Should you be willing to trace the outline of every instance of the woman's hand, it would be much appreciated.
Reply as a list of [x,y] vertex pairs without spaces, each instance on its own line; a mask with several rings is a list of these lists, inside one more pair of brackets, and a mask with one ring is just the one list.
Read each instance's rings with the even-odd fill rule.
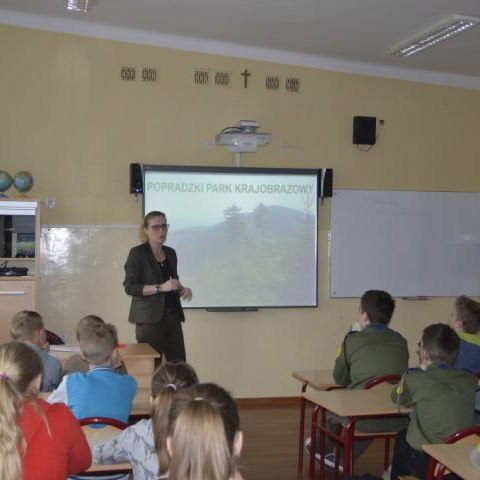
[[182,300],[189,301],[192,299],[192,292],[190,288],[186,287],[182,287],[181,291],[180,292],[180,296]]
[[170,278],[170,279],[160,285],[162,293],[163,292],[177,291],[180,287],[180,283],[179,280],[174,278]]

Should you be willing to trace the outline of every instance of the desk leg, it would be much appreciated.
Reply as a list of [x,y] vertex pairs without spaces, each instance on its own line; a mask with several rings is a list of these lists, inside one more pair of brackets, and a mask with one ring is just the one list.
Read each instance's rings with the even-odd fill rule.
[[[303,470],[303,459],[304,453],[303,455],[304,441],[304,426],[305,412],[306,400],[301,394],[300,399],[300,417],[299,438],[298,461],[298,473],[301,474]],[[303,394],[306,390],[308,382],[304,382],[302,386],[301,393]]]
[[388,469],[389,465],[390,447],[390,440],[388,437],[385,439],[384,454],[384,471]]
[[315,476],[315,452],[316,446],[317,424],[317,419],[320,408],[319,406],[315,406],[312,414],[311,427],[311,443],[309,459],[309,479],[314,480]]
[[431,457],[429,458],[429,462],[426,474],[426,479],[429,480],[433,480],[436,478],[435,475],[435,470],[437,466],[439,464],[436,460]]
[[320,440],[320,453],[322,461],[320,463],[320,478],[323,480],[325,477],[325,464],[324,460],[326,452],[326,409],[321,407],[321,417]]
[[355,428],[356,422],[356,418],[351,418],[347,424],[345,431],[344,456],[344,474],[347,479],[353,476],[353,439]]

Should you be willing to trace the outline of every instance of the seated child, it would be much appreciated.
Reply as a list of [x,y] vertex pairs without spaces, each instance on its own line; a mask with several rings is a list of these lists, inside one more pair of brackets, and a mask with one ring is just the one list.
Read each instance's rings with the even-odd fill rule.
[[[371,379],[378,376],[394,374],[401,375],[408,367],[408,343],[402,335],[388,328],[395,308],[395,302],[387,292],[379,290],[369,290],[364,293],[360,301],[359,323],[361,330],[349,332],[345,337],[337,353],[333,373],[334,378],[337,384],[345,386],[350,389],[361,389]],[[362,420],[357,422],[358,430],[366,432],[397,431],[406,427],[408,420],[404,418]],[[329,414],[327,418],[327,423],[330,430],[336,431],[345,419]],[[367,440],[354,442],[354,458],[357,459],[369,445],[371,441]],[[334,460],[331,441],[327,438],[325,465],[329,467],[334,467]],[[310,448],[309,438],[306,442],[306,449]],[[321,461],[320,454],[315,453],[317,460]],[[320,448],[317,443],[317,452]]]
[[480,372],[480,303],[477,302],[465,296],[461,296],[456,299],[450,322],[450,325],[456,332],[460,338],[460,347],[458,356],[454,363],[455,368],[463,369],[472,373]]
[[235,402],[228,392],[216,384],[208,383],[195,385],[177,393],[174,397],[169,416],[168,435],[166,442],[167,451],[171,458],[169,472],[169,478],[174,479],[193,480],[197,479],[220,480],[243,480],[237,468],[237,459],[241,452],[243,441],[243,436],[240,430],[238,410]]
[[[66,361],[62,371],[64,375],[75,372],[88,372],[89,368],[88,362],[82,358],[82,355],[74,354]],[[105,324],[104,320],[100,317],[95,315],[87,315],[78,322],[76,330],[76,334],[77,342],[80,343],[80,339],[84,331],[93,325]],[[125,374],[128,373],[124,362],[117,350],[116,349],[117,354],[112,360],[112,367],[119,373]]]
[[160,366],[153,375],[151,387],[152,419],[143,419],[124,430],[116,437],[108,441],[96,445],[93,450],[94,463],[103,464],[127,462],[132,464],[134,480],[158,480],[160,466],[160,478],[167,478],[169,459],[164,446],[159,461],[155,449],[155,445],[165,444],[168,426],[168,415],[172,400],[177,391],[190,386],[198,382],[197,374],[189,364],[182,362],[172,362]]
[[369,290],[364,293],[360,301],[360,313],[358,322],[362,330],[349,332],[345,337],[337,353],[333,373],[334,378],[336,383],[352,389],[361,388],[371,379],[377,376],[393,374],[402,374],[408,367],[408,347],[407,342],[401,334],[390,329],[389,325],[395,309],[395,302],[387,292],[379,290]]
[[86,373],[77,372],[65,376],[57,389],[50,396],[48,400],[51,403],[62,402],[68,405],[77,419],[96,416],[114,418],[127,424],[132,406],[132,402],[137,390],[137,384],[135,379],[129,375],[123,375],[116,372],[112,366],[112,358],[115,357],[118,343],[117,332],[115,326],[110,324],[98,324],[86,329],[80,340],[80,348],[84,359],[88,362],[90,370]]
[[34,311],[23,310],[15,314],[12,319],[11,324],[10,333],[12,340],[24,343],[30,347],[40,356],[43,366],[43,372],[41,386],[41,391],[45,392],[49,392],[55,389],[60,383],[62,376],[62,369],[61,362],[56,358],[48,353],[46,342],[46,334],[43,321],[41,315]]
[[391,478],[396,479],[400,475],[413,475],[419,478],[426,478],[429,457],[421,448],[422,444],[442,443],[446,437],[459,430],[473,425],[474,411],[474,398],[477,378],[470,373],[452,368],[453,363],[458,353],[460,341],[458,336],[450,326],[438,323],[424,328],[420,345],[420,368],[407,371],[402,380],[392,391],[392,400],[402,406],[413,408],[408,429],[398,433],[396,438],[392,463]]
[[43,367],[40,357],[30,348],[22,343],[12,342],[0,346],[0,443],[1,448],[0,475],[1,480],[64,480],[67,475],[81,472],[89,468],[91,463],[91,452],[82,429],[68,408],[62,404],[52,405],[37,397]]

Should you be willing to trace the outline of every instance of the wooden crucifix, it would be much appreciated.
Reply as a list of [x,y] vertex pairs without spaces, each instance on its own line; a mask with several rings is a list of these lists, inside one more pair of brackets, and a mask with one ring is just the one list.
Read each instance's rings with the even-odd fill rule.
[[252,75],[250,74],[252,73],[248,72],[248,69],[245,69],[243,73],[241,74],[244,78],[244,88],[247,88],[248,86],[248,77]]

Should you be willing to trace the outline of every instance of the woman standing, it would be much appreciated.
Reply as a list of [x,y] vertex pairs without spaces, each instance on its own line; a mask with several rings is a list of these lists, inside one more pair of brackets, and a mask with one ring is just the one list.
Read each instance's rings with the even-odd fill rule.
[[132,297],[129,318],[129,322],[136,324],[136,338],[138,342],[148,343],[158,352],[166,356],[167,361],[179,360],[185,361],[186,357],[183,333],[181,323],[184,319],[180,298],[189,301],[193,295],[190,289],[181,285],[177,272],[177,258],[175,250],[165,245],[169,226],[165,214],[159,211],[151,211],[144,218],[141,230],[145,237],[145,242],[131,249],[125,265],[125,279],[123,284],[126,293]]

